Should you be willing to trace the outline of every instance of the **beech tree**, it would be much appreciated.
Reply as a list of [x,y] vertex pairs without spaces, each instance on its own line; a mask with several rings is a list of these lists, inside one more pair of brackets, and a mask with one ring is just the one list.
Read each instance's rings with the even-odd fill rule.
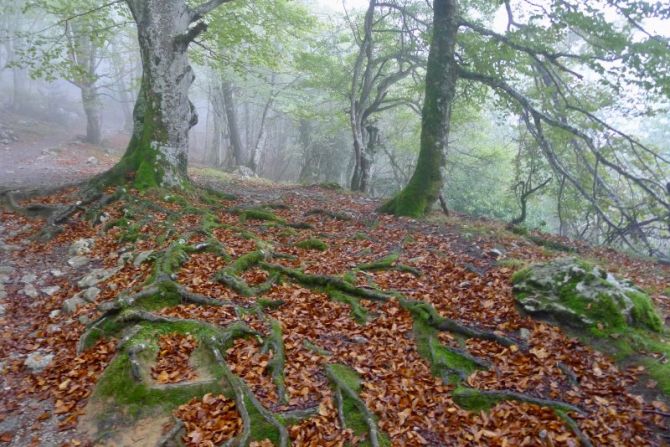
[[188,47],[208,26],[205,17],[216,8],[231,0],[210,0],[192,7],[184,0],[125,0],[136,24],[143,70],[140,90],[133,113],[134,127],[130,143],[124,155],[117,165],[101,177],[104,184],[131,180],[136,187],[142,189],[154,186],[182,187],[187,183],[188,132],[198,121],[194,107],[188,97],[188,91],[194,80],[194,74],[189,62]]
[[[606,226],[610,242],[617,240],[632,247],[641,243],[654,253],[652,239],[670,231],[670,198],[667,187],[670,159],[660,150],[650,146],[607,121],[606,116],[638,116],[655,111],[642,104],[654,104],[653,98],[667,99],[670,92],[670,44],[668,39],[654,34],[645,28],[645,18],[670,18],[670,9],[662,2],[623,0],[600,0],[592,2],[561,0],[542,5],[523,0],[516,2],[506,0],[496,5],[460,0],[435,0],[433,29],[422,121],[421,149],[415,173],[403,191],[383,206],[381,211],[416,217],[425,214],[434,204],[443,185],[444,152],[448,146],[449,125],[455,90],[484,87],[495,95],[498,108],[521,118],[556,177],[575,190],[592,208]],[[507,13],[507,30],[500,33],[488,27],[498,6],[504,6]],[[627,107],[616,107],[625,101]]]

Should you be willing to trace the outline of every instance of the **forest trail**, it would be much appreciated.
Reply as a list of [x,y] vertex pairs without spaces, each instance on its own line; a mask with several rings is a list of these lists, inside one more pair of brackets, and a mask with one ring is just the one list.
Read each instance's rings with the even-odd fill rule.
[[[129,193],[104,208],[104,224],[92,227],[80,214],[47,244],[31,240],[43,223],[6,212],[0,215],[0,275],[5,283],[0,318],[0,443],[12,446],[45,445],[152,445],[174,426],[159,407],[183,421],[185,429],[176,434],[189,446],[219,445],[235,436],[257,446],[280,445],[289,439],[292,445],[522,446],[633,445],[663,445],[659,434],[667,433],[667,407],[641,367],[623,367],[551,325],[518,314],[509,278],[521,265],[567,255],[508,232],[500,223],[436,216],[424,222],[376,214],[378,203],[365,197],[319,186],[306,187],[200,177],[198,181],[218,191]],[[667,318],[670,268],[557,239],[554,247],[568,247],[647,288]],[[488,390],[495,403],[488,412],[481,411],[481,399],[468,399],[467,390]],[[449,331],[432,326],[437,320],[455,323]],[[67,193],[41,199],[46,203],[62,202]],[[222,350],[208,345],[210,338],[224,339]]]
[[107,149],[85,143],[73,137],[73,131],[65,126],[61,126],[31,119],[22,115],[13,115],[6,111],[0,111],[0,121],[3,125],[0,131],[8,132],[15,138],[8,138],[0,143],[0,190],[13,189],[49,188],[76,183],[109,169],[119,158],[111,153],[124,148],[127,138],[120,135],[111,136],[107,143]]

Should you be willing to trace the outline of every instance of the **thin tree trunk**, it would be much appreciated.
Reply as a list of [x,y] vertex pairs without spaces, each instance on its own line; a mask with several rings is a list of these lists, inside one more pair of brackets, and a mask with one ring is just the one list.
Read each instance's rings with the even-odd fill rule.
[[232,83],[227,81],[222,81],[222,87],[224,102],[224,107],[228,123],[228,131],[232,153],[232,157],[229,159],[233,165],[227,167],[233,168],[242,164],[243,158],[243,146],[238,121],[233,91],[234,87]]
[[99,94],[96,87],[92,84],[80,86],[83,108],[85,113],[87,124],[85,141],[90,144],[99,145],[102,140],[102,107]]
[[434,0],[433,38],[430,48],[427,67],[425,100],[422,112],[422,127],[420,152],[415,171],[407,186],[398,195],[383,206],[381,211],[399,215],[419,217],[429,211],[438,198],[444,183],[443,171],[445,167],[451,114],[458,75],[458,70],[455,58],[455,50],[458,27],[458,0]]

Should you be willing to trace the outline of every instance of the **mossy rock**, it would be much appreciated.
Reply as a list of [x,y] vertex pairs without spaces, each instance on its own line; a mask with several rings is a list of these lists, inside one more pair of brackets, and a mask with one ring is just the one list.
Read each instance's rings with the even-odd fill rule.
[[547,318],[578,329],[589,329],[606,333],[623,332],[632,327],[658,332],[663,331],[663,323],[649,296],[629,281],[617,277],[598,266],[594,266],[576,258],[563,258],[544,264],[535,264],[516,273],[512,279],[516,299],[522,309],[529,314]]

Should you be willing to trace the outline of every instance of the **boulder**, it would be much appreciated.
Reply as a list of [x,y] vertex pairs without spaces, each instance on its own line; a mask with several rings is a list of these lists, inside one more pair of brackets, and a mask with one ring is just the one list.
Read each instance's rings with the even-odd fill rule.
[[43,293],[44,293],[49,296],[52,296],[56,294],[61,289],[59,286],[53,285],[55,286],[49,286],[41,289]]
[[533,265],[516,273],[513,278],[515,297],[522,310],[529,314],[556,321],[574,328],[604,331],[623,331],[628,325],[658,332],[663,329],[663,322],[656,310],[650,297],[630,281],[616,277],[602,268],[575,258],[562,258],[547,263]]
[[97,297],[101,291],[99,288],[95,287],[90,287],[77,294],[79,295],[84,299],[89,302],[94,302]]
[[40,295],[38,291],[33,284],[29,283],[25,285],[26,286],[22,289],[22,293],[31,298],[36,298]]

